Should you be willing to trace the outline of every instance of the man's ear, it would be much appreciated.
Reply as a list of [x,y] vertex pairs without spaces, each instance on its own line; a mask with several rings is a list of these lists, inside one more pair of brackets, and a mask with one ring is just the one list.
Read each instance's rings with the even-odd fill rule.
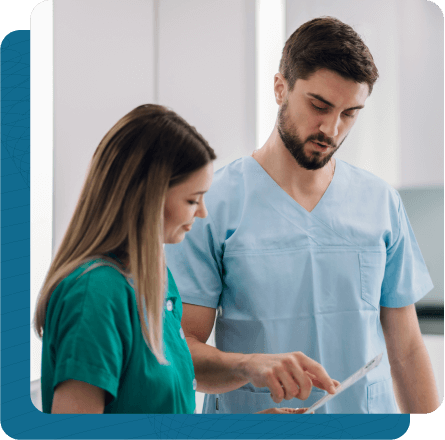
[[274,76],[274,91],[276,103],[280,106],[285,102],[285,98],[287,94],[287,82],[283,75],[280,73],[276,73]]

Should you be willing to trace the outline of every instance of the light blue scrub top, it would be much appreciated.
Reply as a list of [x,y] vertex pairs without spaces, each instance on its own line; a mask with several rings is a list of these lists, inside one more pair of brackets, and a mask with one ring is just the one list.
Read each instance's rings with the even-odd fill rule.
[[[252,157],[244,157],[215,172],[214,183],[205,198],[209,214],[206,219],[197,219],[192,230],[180,244],[165,246],[168,264],[184,302],[217,309],[215,335],[217,348],[225,352],[256,353],[282,353],[300,351],[323,365],[332,378],[343,381],[379,353],[385,352],[381,364],[364,378],[319,409],[316,413],[397,413],[385,341],[380,321],[380,307],[402,307],[412,304],[424,296],[433,286],[398,192],[382,180],[369,173],[337,159],[333,180],[317,206],[309,213],[287,194]],[[251,413],[271,407],[308,407],[326,393],[314,387],[308,400],[284,400],[278,405],[273,402],[268,389],[248,384],[237,390],[223,394],[206,396],[203,413]]]

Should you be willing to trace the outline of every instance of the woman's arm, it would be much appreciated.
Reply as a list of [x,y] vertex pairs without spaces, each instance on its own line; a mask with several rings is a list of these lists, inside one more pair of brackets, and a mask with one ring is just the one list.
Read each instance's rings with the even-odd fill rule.
[[193,360],[197,385],[197,391],[213,394],[228,392],[237,389],[249,382],[258,387],[266,387],[270,389],[272,400],[276,403],[280,403],[284,399],[289,400],[297,396],[302,401],[309,397],[313,385],[334,394],[339,382],[330,378],[327,373],[321,365],[299,352],[279,354],[268,354],[258,353],[248,354],[223,352],[205,343],[211,333],[215,318],[216,309],[184,303],[183,306],[182,325]]
[[70,379],[59,384],[56,388],[54,393],[51,413],[56,414],[100,414],[104,412],[105,402],[105,390],[85,382]]

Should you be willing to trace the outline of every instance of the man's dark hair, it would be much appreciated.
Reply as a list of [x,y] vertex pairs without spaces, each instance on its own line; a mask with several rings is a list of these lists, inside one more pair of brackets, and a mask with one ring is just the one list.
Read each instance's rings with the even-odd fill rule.
[[337,73],[346,79],[350,79],[358,83],[365,83],[369,86],[369,95],[378,77],[378,70],[374,63],[371,53],[358,34],[348,25],[333,17],[321,17],[309,21],[300,26],[288,39],[283,50],[279,68],[280,72],[288,82],[289,90],[292,90],[297,79],[307,79],[319,69],[325,68]]

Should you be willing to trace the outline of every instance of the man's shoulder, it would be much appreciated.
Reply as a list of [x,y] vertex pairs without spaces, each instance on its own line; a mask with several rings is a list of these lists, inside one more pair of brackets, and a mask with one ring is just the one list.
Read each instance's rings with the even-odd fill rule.
[[396,189],[383,179],[377,176],[369,171],[350,164],[342,160],[336,159],[342,168],[342,171],[348,176],[348,180],[350,183],[352,185],[365,187],[368,191],[371,190],[377,193],[385,193],[389,194],[393,197],[398,198],[398,193]]
[[228,201],[236,198],[238,201],[243,192],[244,185],[249,173],[249,157],[245,156],[235,160],[219,169],[215,172],[212,184],[207,196],[206,197],[206,203],[208,204],[212,202],[217,203],[221,201]]
[[245,174],[246,170],[246,165],[249,159],[249,156],[243,156],[220,168],[214,173],[214,180],[212,186],[225,185],[227,182],[235,180],[239,181],[244,179]]

